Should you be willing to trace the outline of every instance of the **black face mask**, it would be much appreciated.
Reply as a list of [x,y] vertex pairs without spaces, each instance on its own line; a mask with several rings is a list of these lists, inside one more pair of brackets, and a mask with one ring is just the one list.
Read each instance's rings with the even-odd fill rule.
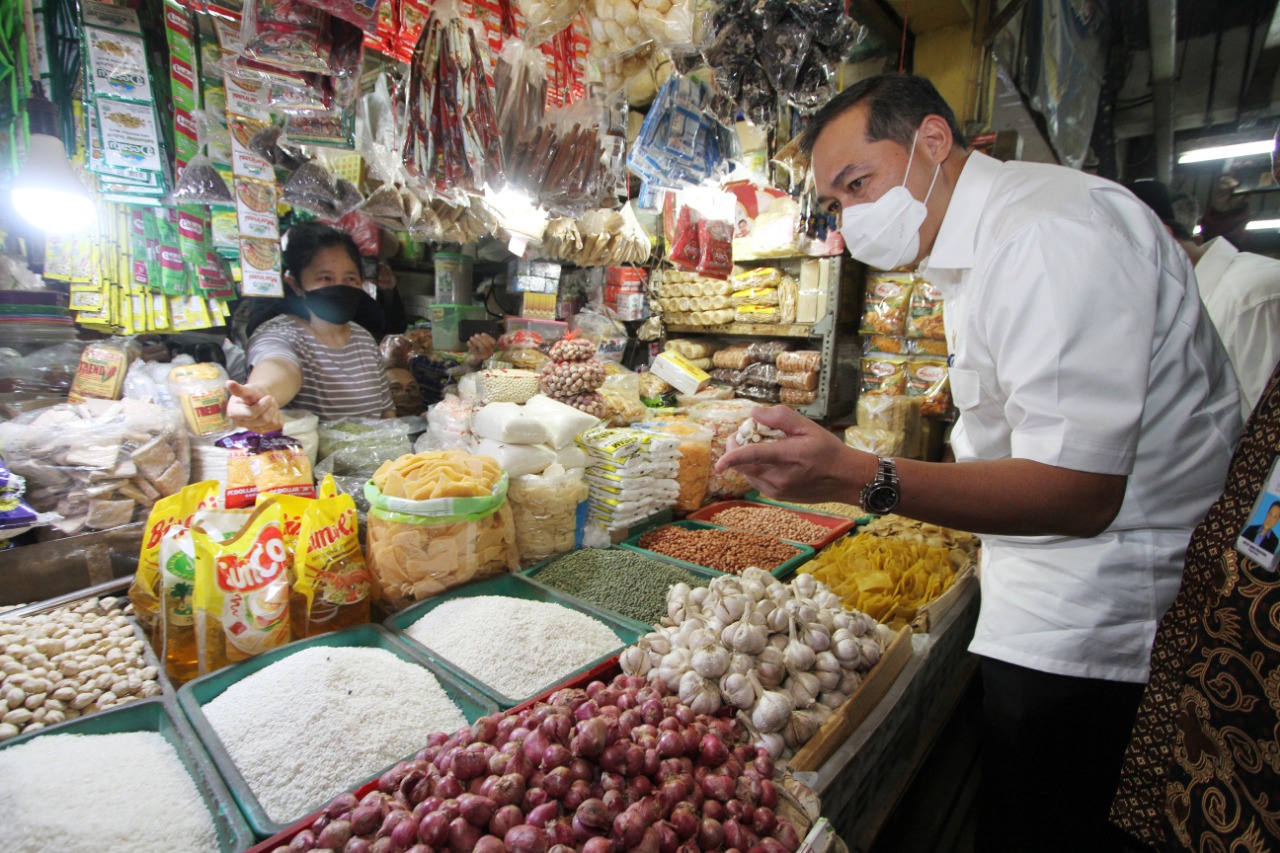
[[358,312],[363,296],[362,289],[346,285],[332,285],[305,292],[304,305],[317,317],[329,323],[342,324],[352,321]]

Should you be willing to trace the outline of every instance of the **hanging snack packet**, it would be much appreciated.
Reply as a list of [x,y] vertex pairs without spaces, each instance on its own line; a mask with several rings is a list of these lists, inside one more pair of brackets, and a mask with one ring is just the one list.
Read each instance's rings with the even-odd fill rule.
[[860,331],[865,334],[876,334],[902,336],[906,333],[906,322],[912,288],[910,277],[884,274],[876,276],[868,276],[863,317]]
[[697,223],[693,222],[689,207],[681,207],[675,225],[674,232],[670,241],[670,258],[677,267],[684,270],[695,270],[701,257],[700,236]]
[[355,503],[350,495],[341,494],[317,499],[309,503],[304,513],[294,552],[292,593],[290,599],[290,619],[293,637],[300,639],[368,622],[370,617],[371,582],[359,541]]
[[81,403],[90,398],[110,400],[120,400],[128,367],[134,356],[128,339],[114,338],[90,344],[83,350],[68,397],[69,403]]
[[919,398],[921,405],[921,415],[925,417],[945,417],[950,413],[951,401],[948,367],[945,359],[935,358],[912,358],[907,363],[906,395],[912,398]]
[[266,65],[298,72],[330,73],[330,56],[332,48],[328,15],[319,9],[296,0],[247,0],[242,21],[241,36],[244,46],[244,56]]
[[870,356],[861,358],[861,394],[869,395],[903,396],[906,392],[906,359],[901,357]]
[[197,510],[220,506],[220,485],[216,480],[190,484],[175,494],[158,499],[152,506],[146,525],[136,571],[127,595],[134,607],[136,617],[153,636],[158,622],[160,587],[160,545],[165,534],[172,528],[184,529],[190,526],[192,517]]
[[937,340],[945,340],[942,295],[935,286],[927,282],[921,281],[916,283],[910,302],[910,310],[907,329],[907,337]]
[[696,271],[705,276],[720,279],[727,279],[732,271],[732,226],[729,222],[718,220],[703,220],[698,223],[699,257]]
[[306,4],[326,12],[335,17],[355,25],[369,35],[377,34],[378,20],[384,5],[391,5],[390,0],[305,0]]
[[243,528],[228,540],[222,541],[202,530],[192,530],[195,552],[195,581],[194,600],[198,674],[203,675],[290,642],[288,614],[289,586],[287,572],[289,560],[283,541],[283,522],[280,507],[273,500],[255,510]]
[[315,497],[314,482],[310,462],[300,442],[278,431],[264,434],[241,431],[217,440],[216,445],[230,451],[226,488],[226,507],[231,508],[253,507],[259,493],[277,493],[307,497]]

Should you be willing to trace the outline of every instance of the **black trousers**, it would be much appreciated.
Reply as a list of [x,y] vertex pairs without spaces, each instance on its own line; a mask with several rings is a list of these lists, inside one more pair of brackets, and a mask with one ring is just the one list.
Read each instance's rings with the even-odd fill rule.
[[1109,853],[1123,850],[1124,835],[1108,824],[1109,808],[1118,784],[1121,765],[1144,685],[1050,674],[983,657],[984,719],[977,853],[1047,853],[1070,850],[1074,853]]

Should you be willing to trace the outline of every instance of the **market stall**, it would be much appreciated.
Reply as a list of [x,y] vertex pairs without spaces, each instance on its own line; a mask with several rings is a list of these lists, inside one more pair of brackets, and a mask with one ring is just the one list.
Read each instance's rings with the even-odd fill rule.
[[[72,849],[330,850],[756,850],[839,849],[866,830],[837,820],[866,770],[847,745],[873,741],[935,642],[960,643],[954,623],[971,601],[976,542],[966,534],[865,515],[858,506],[775,504],[714,463],[735,445],[778,439],[753,413],[782,405],[841,430],[851,445],[888,441],[901,456],[929,455],[928,426],[952,414],[933,356],[942,308],[926,283],[864,276],[785,148],[796,116],[830,92],[858,22],[835,4],[781,4],[765,17],[743,3],[414,0],[46,0],[23,10],[13,96],[26,120],[0,110],[13,155],[0,162],[0,186],[34,189],[0,212],[0,744],[0,791],[22,843]],[[63,217],[48,207],[56,188],[67,193]]]

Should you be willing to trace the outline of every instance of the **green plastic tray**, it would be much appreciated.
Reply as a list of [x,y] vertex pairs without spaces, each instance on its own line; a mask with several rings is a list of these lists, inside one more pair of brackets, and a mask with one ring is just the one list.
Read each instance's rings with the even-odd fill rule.
[[[260,839],[273,836],[290,826],[296,819],[326,804],[322,801],[281,823],[271,820],[230,756],[202,711],[202,706],[212,701],[237,682],[292,654],[313,647],[366,647],[383,649],[406,661],[429,668],[447,694],[469,722],[498,711],[494,704],[411,645],[375,624],[367,624],[295,642],[191,681],[177,691],[178,702],[214,763],[253,831]],[[351,781],[350,790],[385,772],[385,768],[372,776]],[[423,732],[423,746],[428,732]]]
[[[812,558],[817,552],[810,546],[785,540],[778,540],[800,549],[800,553],[771,570],[771,574],[780,580],[789,576],[800,566]],[[686,568],[697,569],[717,575],[728,574],[711,568],[681,560],[640,547],[638,541],[644,534],[631,537],[622,543],[621,547],[671,562]],[[685,520],[671,523],[675,526],[690,529],[714,529],[723,530],[727,528],[705,522]]]
[[[612,615],[607,611],[516,575],[503,575],[498,577],[471,583],[418,603],[387,619],[384,624],[409,644],[423,650],[448,671],[493,699],[503,709],[511,708],[545,692],[549,688],[591,669],[617,654],[621,648],[635,643],[641,635],[649,632],[650,627]],[[414,640],[403,632],[436,607],[453,599],[486,595],[501,596],[557,604],[577,610],[605,624],[619,637],[619,647],[578,669],[564,675],[525,696],[509,697],[486,685],[440,654]]]
[[[645,633],[651,632],[654,627],[608,609],[602,605],[581,599],[538,579],[537,575],[553,563],[568,554],[562,554],[550,558],[520,573],[520,575],[532,583],[549,590],[555,595],[581,602],[586,606],[605,612],[619,622],[638,627]],[[683,562],[655,552],[643,551],[642,556],[679,568],[694,576],[710,580],[721,574],[710,569]],[[620,550],[635,551],[638,549],[624,549],[617,545],[605,550]]]
[[36,738],[53,734],[97,735],[133,732],[158,732],[173,746],[209,810],[214,823],[220,851],[224,853],[238,853],[254,843],[253,834],[198,739],[181,714],[167,702],[157,697],[128,704],[62,723],[0,743],[0,750],[16,746]]

